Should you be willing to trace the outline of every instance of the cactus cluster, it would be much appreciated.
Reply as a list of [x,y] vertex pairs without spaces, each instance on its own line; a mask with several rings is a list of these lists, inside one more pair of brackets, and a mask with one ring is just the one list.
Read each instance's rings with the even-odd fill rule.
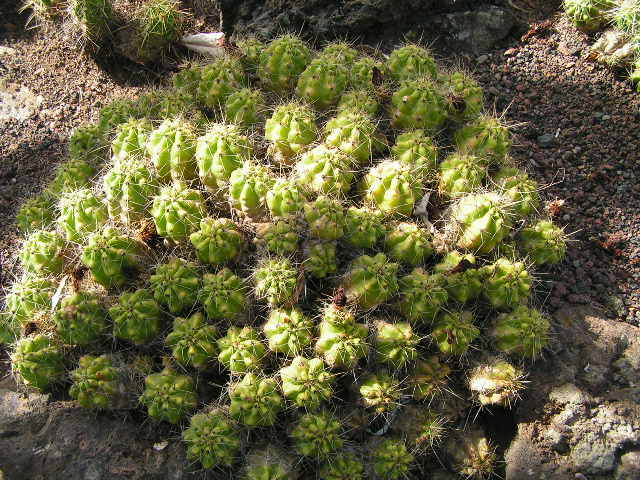
[[[153,92],[133,101],[118,101],[102,110],[99,123],[75,131],[70,149],[71,162],[59,170],[50,189],[24,206],[16,220],[25,236],[17,280],[9,290],[0,321],[0,340],[12,344],[13,371],[26,385],[55,393],[62,387],[84,407],[98,409],[138,409],[182,435],[189,459],[206,469],[227,468],[229,478],[262,479],[400,479],[412,475],[423,457],[444,452],[448,466],[462,475],[480,477],[493,471],[495,454],[486,437],[474,425],[468,438],[460,431],[473,408],[510,407],[522,393],[527,366],[542,354],[552,331],[549,319],[531,303],[536,267],[560,262],[566,251],[564,231],[541,216],[537,184],[509,158],[510,131],[499,119],[482,113],[482,89],[464,72],[442,72],[427,50],[413,44],[394,51],[385,62],[338,41],[317,53],[298,37],[287,34],[265,45],[253,38],[206,65],[189,65],[174,77],[174,90]],[[158,48],[160,31],[148,31],[148,48]],[[463,437],[459,451],[448,451],[449,438]],[[275,440],[266,448],[255,441],[264,436]]]

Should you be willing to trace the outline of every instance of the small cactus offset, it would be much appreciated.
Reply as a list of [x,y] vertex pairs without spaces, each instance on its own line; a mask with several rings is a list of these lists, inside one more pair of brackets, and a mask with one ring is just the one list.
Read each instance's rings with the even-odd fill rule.
[[479,297],[482,291],[485,273],[486,271],[477,265],[475,256],[471,254],[462,254],[455,251],[451,251],[443,257],[440,263],[435,266],[435,272],[444,276],[446,280],[446,287],[448,294],[461,303],[466,303]]
[[320,468],[319,475],[321,480],[362,480],[364,477],[364,464],[357,456],[352,453],[342,451],[324,462]]
[[310,276],[321,279],[327,277],[336,273],[338,268],[337,255],[337,244],[335,241],[331,242],[322,242],[314,241],[307,244],[305,250],[304,270],[310,274]]
[[293,254],[297,251],[299,242],[301,238],[298,225],[292,221],[284,220],[277,220],[272,223],[264,223],[256,224],[256,235],[253,242],[260,248],[264,248],[267,251],[277,255],[285,256]]
[[86,189],[82,189],[63,194],[58,205],[60,213],[57,222],[64,232],[67,240],[73,242],[82,242],[88,234],[99,230],[108,218],[108,212],[103,200],[93,194],[92,190]]
[[187,187],[185,183],[179,182],[174,185],[163,187],[154,199],[151,211],[158,234],[176,242],[182,242],[188,239],[191,234],[197,231],[201,220],[207,216],[207,210],[204,198],[201,192]]
[[140,289],[132,293],[125,293],[121,295],[118,303],[109,309],[109,313],[113,321],[114,329],[114,336],[131,342],[137,345],[141,345],[149,342],[155,339],[160,333],[163,321],[163,314],[158,303],[154,299],[151,293],[148,290]]
[[484,295],[494,308],[501,309],[506,309],[513,308],[523,303],[526,303],[529,297],[531,286],[531,280],[528,272],[523,262],[513,262],[504,258],[500,258],[491,265],[485,267],[485,282],[483,288]]
[[75,128],[70,137],[69,142],[69,155],[71,159],[85,160],[90,165],[106,156],[108,150],[101,130],[99,124],[91,124]]
[[392,76],[396,80],[400,81],[413,79],[423,77],[428,77],[435,78],[437,74],[437,66],[435,61],[429,51],[417,45],[410,44],[393,51],[388,60],[387,65]]
[[296,307],[284,309],[275,309],[271,311],[263,328],[264,335],[267,339],[269,349],[275,352],[293,356],[301,354],[305,348],[311,344],[313,338],[314,324],[300,309]]
[[522,371],[507,361],[496,359],[485,364],[480,365],[471,371],[468,380],[468,385],[469,389],[478,403],[483,406],[494,405],[509,407],[518,399],[520,392],[524,387]]
[[352,157],[338,149],[322,145],[318,146],[303,154],[295,166],[295,178],[300,187],[314,193],[335,196],[340,196],[349,192],[354,180],[354,167]]
[[399,267],[397,263],[389,262],[385,254],[379,253],[374,256],[362,255],[354,260],[345,276],[343,283],[347,298],[355,303],[364,310],[373,308],[385,302],[395,295],[398,290],[397,272]]
[[229,95],[226,100],[224,109],[226,120],[231,123],[246,127],[257,124],[261,119],[265,106],[265,101],[264,96],[260,90],[255,90],[247,88],[243,88]]
[[246,243],[243,235],[239,229],[237,224],[230,219],[224,218],[213,218],[207,217],[200,220],[200,229],[191,234],[189,238],[191,243],[195,247],[197,255],[200,261],[206,264],[217,265],[221,265],[237,259],[245,247]]
[[361,248],[373,249],[379,241],[383,238],[385,233],[384,216],[381,211],[363,207],[356,207],[350,206],[345,213],[345,240],[354,247]]
[[504,159],[508,153],[511,146],[511,135],[509,130],[499,119],[489,116],[482,116],[458,130],[454,135],[454,140],[456,145],[461,152],[467,152],[482,157],[486,157],[494,161],[500,161]]
[[445,74],[442,81],[445,92],[445,99],[447,106],[449,117],[459,122],[473,119],[479,115],[484,105],[484,97],[483,90],[473,78],[467,74],[461,71],[456,71],[449,74]]
[[388,215],[410,216],[417,201],[421,198],[423,190],[421,180],[417,174],[420,169],[394,160],[385,160],[371,168],[364,179],[365,201]]
[[271,142],[269,151],[278,164],[289,165],[293,162],[295,155],[300,153],[307,149],[309,145],[315,141],[317,136],[317,128],[313,111],[304,104],[294,102],[281,105],[275,110],[273,114],[265,123],[265,138]]
[[247,459],[247,463],[242,480],[298,480],[299,476],[296,459],[294,456],[289,455],[279,448],[271,444],[268,446],[250,453]]
[[240,59],[244,67],[247,72],[255,74],[259,65],[261,53],[266,47],[264,43],[255,37],[249,37],[236,40],[236,44],[242,55]]
[[186,375],[179,374],[166,367],[163,371],[150,375],[145,378],[145,389],[140,398],[141,403],[146,406],[150,417],[153,418],[175,424],[184,419],[188,413],[196,408],[198,403],[198,397],[195,391],[193,379]]
[[323,412],[305,414],[298,420],[292,430],[291,435],[296,450],[299,454],[307,457],[322,458],[326,458],[335,452],[339,451],[342,447],[344,442],[342,438],[342,426],[339,420],[324,410]]
[[395,305],[399,312],[408,320],[413,323],[417,323],[432,322],[436,317],[438,313],[448,301],[449,295],[447,289],[447,279],[441,274],[428,274],[423,268],[415,268],[412,272],[398,279],[400,299]]
[[378,359],[381,362],[397,369],[402,368],[417,358],[417,346],[420,340],[419,336],[414,333],[410,324],[406,322],[402,322],[392,323],[384,321],[378,321],[376,324],[376,331],[374,343]]
[[238,327],[232,326],[228,330],[225,336],[216,341],[219,352],[218,357],[219,362],[233,373],[244,373],[259,370],[262,366],[265,360],[267,354],[267,350],[264,344],[259,337],[257,330],[252,327]]
[[447,118],[447,112],[446,103],[434,82],[427,77],[403,82],[398,90],[393,94],[392,99],[391,117],[393,126],[399,129],[423,129],[430,132],[435,132],[443,125]]
[[150,121],[144,118],[129,118],[124,118],[125,123],[118,122],[116,129],[116,135],[111,144],[112,160],[114,164],[125,161],[131,158],[141,157],[145,154],[145,149],[152,127]]
[[298,79],[296,90],[296,95],[319,109],[326,109],[335,104],[341,96],[347,86],[349,78],[349,72],[342,62],[340,58],[328,52],[324,52],[322,56],[312,61],[301,74]]
[[52,297],[56,291],[56,287],[53,282],[47,279],[30,276],[25,276],[20,280],[15,282],[11,287],[5,300],[6,306],[6,312],[19,323],[24,323],[28,321],[39,312],[51,311],[52,307]]
[[373,447],[370,453],[372,464],[372,471],[374,478],[388,480],[398,480],[406,477],[415,459],[414,455],[408,449],[404,441],[397,438],[389,438],[381,441]]
[[535,224],[525,228],[520,232],[519,239],[519,244],[521,249],[536,265],[553,264],[560,263],[566,254],[566,235],[561,228],[555,225],[550,220],[541,220]]
[[62,236],[54,231],[34,231],[28,238],[23,245],[21,250],[20,259],[24,269],[29,272],[37,274],[57,274],[62,272],[64,265],[64,254],[66,243]]
[[113,219],[119,219],[125,225],[141,221],[150,216],[149,211],[153,197],[157,194],[158,187],[154,177],[141,160],[130,159],[117,163],[104,178],[103,187],[108,206],[109,216]]
[[386,252],[392,259],[406,264],[411,266],[415,266],[424,263],[427,258],[431,256],[433,252],[430,241],[431,236],[427,230],[414,223],[407,223],[403,222],[396,225],[386,233],[384,244]]
[[63,354],[61,350],[53,341],[50,337],[40,334],[32,336],[24,337],[17,342],[15,349],[11,356],[14,371],[18,373],[21,380],[27,385],[42,390],[46,390],[53,384],[63,379],[65,372]]
[[280,369],[280,375],[282,382],[282,390],[285,397],[298,407],[306,408],[307,410],[316,409],[324,402],[329,401],[333,393],[333,375],[326,370],[323,359],[315,357],[310,359],[300,356],[296,356],[289,365]]
[[452,370],[446,364],[441,362],[437,355],[435,355],[418,361],[410,374],[409,381],[412,396],[415,400],[428,402],[436,396],[443,394],[448,382],[448,377]]
[[607,13],[616,5],[612,0],[563,0],[563,7],[566,14],[575,26],[585,31],[590,32],[597,31],[608,23]]
[[427,136],[423,130],[413,130],[401,134],[397,136],[395,144],[392,148],[393,157],[400,162],[407,165],[415,167],[416,172],[426,179],[430,179],[436,174],[438,165],[437,159],[438,155],[438,150],[432,138]]
[[98,296],[92,293],[78,292],[62,299],[60,307],[56,312],[53,317],[57,332],[61,340],[70,345],[87,345],[97,342],[103,337],[106,332],[107,326],[107,312]]
[[358,52],[350,43],[339,41],[335,41],[326,45],[320,53],[320,58],[324,58],[331,59],[344,65],[351,64],[355,61],[358,56]]
[[239,429],[235,423],[229,419],[226,413],[220,410],[214,410],[193,415],[189,421],[189,427],[182,432],[182,440],[186,444],[187,458],[197,461],[206,469],[211,469],[220,466],[231,467],[240,454],[241,440]]
[[262,378],[253,373],[247,373],[240,381],[229,386],[230,408],[230,416],[244,425],[250,427],[261,427],[272,426],[276,421],[279,414],[283,407],[284,402],[278,390],[276,381],[272,378]]
[[80,356],[78,367],[72,371],[70,375],[73,383],[69,390],[69,395],[76,400],[83,408],[102,409],[115,408],[118,395],[122,394],[123,383],[121,377],[122,373],[118,367],[114,365],[113,359],[108,355],[95,356],[91,355]]
[[461,197],[465,194],[474,192],[480,189],[483,181],[487,175],[487,164],[481,159],[473,155],[454,153],[449,156],[439,165],[440,173],[439,192],[451,198]]
[[445,451],[448,456],[449,462],[454,471],[460,475],[469,478],[485,478],[490,477],[495,470],[496,456],[495,450],[489,442],[482,430],[475,426],[469,431],[456,431],[448,440],[445,447]]
[[309,236],[322,240],[336,240],[340,238],[344,235],[344,209],[341,201],[327,196],[319,196],[315,201],[304,204],[304,217],[309,226]]
[[216,108],[224,104],[227,97],[232,93],[242,87],[245,81],[245,75],[241,64],[239,60],[233,58],[223,57],[203,67],[200,76],[197,92],[198,99],[201,103],[210,108]]
[[534,358],[540,355],[549,340],[549,333],[550,325],[549,321],[542,313],[535,309],[531,309],[525,306],[520,306],[511,312],[500,314],[496,320],[490,334],[497,349],[508,354],[528,358]]
[[307,199],[302,187],[297,182],[287,179],[278,179],[266,195],[266,201],[271,215],[276,218],[281,218],[294,217],[298,215],[303,211],[304,205]]
[[362,404],[366,407],[371,409],[378,414],[388,413],[398,407],[400,402],[401,392],[400,382],[385,372],[378,373],[369,375],[364,378],[360,385],[359,390],[361,396]]
[[295,302],[298,293],[298,288],[300,281],[298,269],[292,263],[289,259],[285,258],[275,259],[265,259],[258,264],[258,267],[254,273],[255,290],[258,297],[266,300],[269,305],[283,305]]
[[493,180],[497,185],[505,196],[511,200],[511,207],[515,214],[523,218],[539,210],[541,203],[538,191],[537,183],[533,180],[524,172],[515,168],[504,167],[493,175]]
[[436,321],[432,332],[432,336],[436,345],[442,354],[447,355],[464,355],[468,350],[471,344],[480,334],[480,330],[474,325],[472,313],[467,311],[458,312],[445,313]]
[[114,21],[114,15],[111,0],[73,0],[70,4],[68,9],[71,15],[73,22],[76,26],[84,39],[92,44],[101,45],[111,36],[111,25]]
[[147,153],[161,181],[167,183],[172,179],[176,181],[191,181],[197,177],[196,161],[195,157],[196,149],[196,136],[194,128],[182,118],[166,119],[157,129],[150,133],[146,148]]
[[154,297],[157,302],[166,306],[171,313],[176,315],[190,311],[197,302],[201,284],[201,279],[196,269],[196,265],[177,258],[173,258],[166,263],[159,265],[149,280]]
[[165,344],[172,349],[172,353],[177,362],[181,365],[186,366],[191,366],[200,369],[204,369],[210,365],[211,361],[217,357],[217,340],[220,335],[216,326],[206,324],[204,316],[201,312],[197,312],[187,318],[175,317],[173,324],[173,328],[165,340]]
[[362,89],[347,90],[341,97],[338,103],[337,108],[338,113],[350,110],[362,112],[374,118],[379,113],[381,106],[379,102],[368,90]]
[[440,415],[434,410],[427,406],[419,405],[412,405],[407,407],[397,425],[396,429],[406,438],[407,444],[420,453],[435,449],[442,440],[446,433],[446,418]]
[[274,40],[262,51],[258,68],[258,76],[262,83],[268,88],[277,92],[283,92],[292,89],[300,75],[311,61],[311,52],[307,45],[298,37],[291,35],[285,35]]
[[268,193],[275,184],[275,179],[268,168],[262,165],[256,164],[250,161],[245,161],[241,167],[233,171],[229,179],[229,195],[231,204],[236,211],[255,221],[264,218],[268,215],[268,211],[266,199]]
[[48,190],[56,194],[64,192],[70,192],[82,188],[89,187],[97,172],[95,166],[87,160],[80,158],[73,158],[63,163],[57,168],[55,177]]
[[30,233],[39,230],[46,230],[54,224],[55,220],[55,197],[49,192],[44,192],[39,195],[26,201],[21,207],[16,217],[16,222],[21,233]]
[[373,156],[383,151],[386,146],[386,140],[382,134],[376,131],[377,126],[368,114],[358,110],[350,109],[341,111],[336,117],[334,117],[327,122],[324,129],[324,143],[328,146],[337,148],[346,154],[354,158],[357,163],[362,166],[368,164]]
[[243,315],[248,305],[247,292],[248,289],[243,280],[227,268],[225,268],[214,274],[207,273],[203,276],[202,283],[202,288],[200,291],[200,302],[204,307],[209,320],[223,320],[234,321]]
[[358,361],[366,357],[369,350],[369,346],[366,340],[369,333],[368,327],[363,324],[356,323],[355,315],[348,308],[330,304],[325,308],[319,328],[319,337],[315,347],[317,353],[321,354],[329,367],[339,369],[352,369],[356,367]]
[[385,63],[370,57],[362,57],[353,63],[351,70],[350,83],[353,88],[372,91],[381,85],[378,84],[380,79],[384,82],[385,78],[389,72]]

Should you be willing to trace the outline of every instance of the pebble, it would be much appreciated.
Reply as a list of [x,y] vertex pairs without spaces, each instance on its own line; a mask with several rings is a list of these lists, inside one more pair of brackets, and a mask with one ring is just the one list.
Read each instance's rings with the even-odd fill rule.
[[552,146],[555,142],[555,138],[553,134],[547,133],[546,134],[540,135],[537,139],[537,141],[540,147],[544,148],[548,148]]

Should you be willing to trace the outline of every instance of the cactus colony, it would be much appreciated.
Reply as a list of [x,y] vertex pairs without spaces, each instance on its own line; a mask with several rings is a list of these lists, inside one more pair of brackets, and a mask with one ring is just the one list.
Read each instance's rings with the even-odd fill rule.
[[[498,119],[482,114],[482,90],[466,73],[442,73],[427,50],[413,44],[394,51],[387,60],[363,56],[348,44],[332,43],[317,55],[301,39],[288,34],[266,45],[254,39],[238,42],[239,52],[204,66],[192,66],[175,75],[175,92],[145,96],[137,102],[118,101],[102,110],[100,124],[75,131],[71,144],[72,164],[60,170],[50,190],[23,206],[16,220],[26,237],[20,257],[23,275],[10,289],[1,319],[2,341],[13,344],[13,369],[26,385],[45,390],[70,381],[70,395],[87,408],[113,409],[131,388],[138,388],[139,404],[154,419],[180,425],[188,457],[206,469],[224,467],[247,479],[305,478],[303,471],[315,469],[321,479],[403,478],[435,449],[444,447],[450,466],[462,476],[483,477],[492,471],[496,455],[483,432],[476,426],[461,450],[450,452],[443,438],[463,435],[464,396],[451,394],[457,371],[468,365],[467,397],[480,406],[511,406],[522,392],[525,365],[541,355],[550,334],[549,319],[529,305],[534,266],[561,262],[566,249],[562,229],[537,214],[540,204],[536,184],[509,159],[510,132]],[[240,468],[249,428],[286,430],[287,436],[268,446],[254,446]],[[145,372],[144,386],[129,375],[136,350],[150,356],[155,367]],[[429,223],[413,212],[429,192],[437,197],[439,214]],[[186,109],[168,114],[167,104],[179,94]],[[264,121],[264,141],[249,132]],[[443,153],[449,132],[457,149]],[[284,99],[270,106],[272,91]],[[97,182],[100,160],[108,162]],[[274,443],[289,442],[289,452]]]

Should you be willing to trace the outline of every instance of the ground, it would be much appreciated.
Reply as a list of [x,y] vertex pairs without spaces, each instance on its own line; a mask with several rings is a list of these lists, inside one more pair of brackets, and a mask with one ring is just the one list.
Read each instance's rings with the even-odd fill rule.
[[[543,186],[556,220],[571,234],[572,242],[567,260],[540,276],[540,303],[554,315],[554,341],[530,376],[530,387],[512,413],[494,412],[506,460],[506,479],[640,479],[640,388],[638,382],[640,370],[640,166],[637,153],[640,149],[640,96],[620,73],[588,61],[590,38],[574,29],[554,8],[538,9],[535,1],[514,1],[519,24],[506,38],[486,52],[450,51],[451,43],[437,42],[437,53],[452,64],[463,64],[477,76],[487,94],[487,100],[513,127],[515,138],[514,156]],[[0,190],[0,281],[4,289],[10,284],[19,241],[14,222],[17,207],[51,179],[53,168],[64,159],[66,141],[73,127],[94,120],[100,107],[116,97],[136,95],[148,82],[158,81],[157,71],[129,63],[115,67],[109,57],[96,60],[81,53],[60,34],[44,30],[24,30],[25,16],[18,15],[10,5],[0,6]],[[9,377],[0,384],[0,464],[9,478],[184,478],[188,469],[178,440],[145,426],[137,432],[135,420],[88,413],[65,401],[49,403],[46,396],[20,394]]]

